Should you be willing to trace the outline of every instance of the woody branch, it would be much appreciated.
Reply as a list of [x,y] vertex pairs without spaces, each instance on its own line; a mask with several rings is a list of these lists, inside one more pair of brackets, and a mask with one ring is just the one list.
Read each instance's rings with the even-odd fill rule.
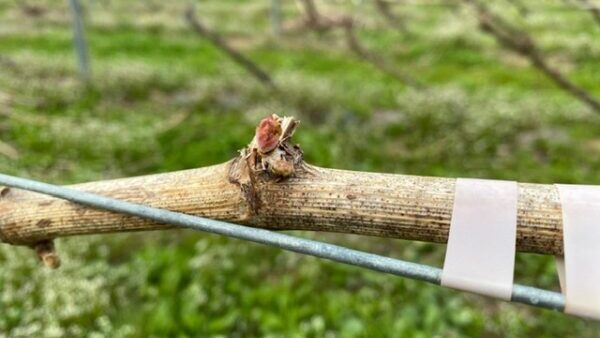
[[[361,172],[321,168],[304,163],[300,147],[292,143],[292,137],[298,125],[296,119],[273,116],[262,121],[252,142],[236,157],[228,162],[208,167],[168,173],[78,184],[70,187],[107,196],[175,211],[264,228],[283,230],[306,230],[347,233],[443,243],[447,241],[453,204],[455,179]],[[0,187],[0,242],[30,246],[64,236],[164,229],[172,227],[134,217],[94,209],[48,196],[16,189]],[[517,250],[522,251],[556,255],[562,253],[562,222],[559,198],[553,185],[519,183]]]

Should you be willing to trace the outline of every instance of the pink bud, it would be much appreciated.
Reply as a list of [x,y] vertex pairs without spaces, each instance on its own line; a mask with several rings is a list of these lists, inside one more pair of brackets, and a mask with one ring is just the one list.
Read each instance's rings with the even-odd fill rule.
[[280,122],[271,116],[269,116],[261,120],[259,125],[256,130],[256,136],[258,151],[262,153],[267,153],[271,151],[277,147],[279,142],[279,138],[282,132]]

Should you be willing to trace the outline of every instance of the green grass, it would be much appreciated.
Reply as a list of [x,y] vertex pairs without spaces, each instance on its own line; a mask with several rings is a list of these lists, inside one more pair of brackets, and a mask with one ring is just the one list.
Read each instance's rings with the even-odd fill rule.
[[[270,93],[219,51],[187,29],[180,15],[187,2],[93,2],[87,29],[94,80],[86,86],[77,79],[66,1],[33,1],[48,10],[42,17],[28,17],[12,2],[0,2],[0,139],[18,152],[17,158],[0,153],[0,171],[63,184],[200,167],[228,160],[249,141],[259,118],[272,113],[298,116],[303,125],[294,138],[303,148],[308,161],[317,165],[356,170],[456,177],[483,177],[547,183],[558,182],[600,184],[600,118],[558,88],[520,58],[500,49],[490,38],[478,32],[469,12],[429,6],[398,6],[411,31],[407,37],[388,28],[369,3],[328,5],[328,12],[353,11],[365,24],[359,34],[368,47],[427,85],[427,91],[416,91],[354,57],[343,45],[338,33],[270,38],[267,1],[208,1],[199,6],[203,20],[233,39],[236,46],[272,74],[282,92]],[[57,242],[64,264],[58,272],[41,269],[29,249],[0,245],[0,337],[105,337],[478,337],[595,337],[600,327],[595,323],[556,313],[492,300],[239,241],[185,231],[64,238]],[[534,12],[522,19],[513,8],[499,1],[494,7],[511,20],[532,31],[553,60],[572,80],[600,97],[599,28],[584,11],[543,9],[563,2],[525,2]],[[306,232],[301,235],[404,259],[442,266],[444,246],[406,241]],[[517,258],[516,281],[558,290],[552,257],[520,253]],[[285,2],[286,20],[298,17],[294,2]]]

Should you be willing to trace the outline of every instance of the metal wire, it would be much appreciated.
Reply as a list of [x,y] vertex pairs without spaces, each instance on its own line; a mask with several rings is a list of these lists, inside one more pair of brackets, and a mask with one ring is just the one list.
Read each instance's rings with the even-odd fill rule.
[[[441,280],[441,269],[421,264],[409,262],[365,252],[323,242],[302,238],[282,233],[199,217],[120,200],[95,194],[21,178],[0,174],[0,184],[53,196],[91,207],[135,216],[164,224],[169,224],[255,242],[272,246],[299,253],[327,259],[338,262],[439,285]],[[512,294],[511,301],[522,303],[538,307],[564,311],[564,298],[562,294],[555,292],[532,287],[514,284]]]

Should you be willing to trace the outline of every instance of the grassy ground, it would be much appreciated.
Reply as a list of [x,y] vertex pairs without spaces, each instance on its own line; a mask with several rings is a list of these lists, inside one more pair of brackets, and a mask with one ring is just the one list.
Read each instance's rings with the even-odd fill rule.
[[[478,32],[471,12],[462,8],[439,6],[399,6],[410,30],[409,36],[390,29],[374,12],[370,2],[328,3],[325,12],[349,11],[361,16],[360,36],[369,47],[428,85],[428,91],[415,91],[356,58],[344,47],[338,33],[275,38],[270,36],[268,1],[204,1],[198,6],[204,22],[226,34],[230,42],[268,70],[282,89],[278,95],[268,91],[213,47],[190,31],[181,17],[185,2],[84,1],[89,11],[87,31],[92,55],[93,80],[87,87],[77,79],[66,1],[28,1],[44,10],[41,15],[29,15],[17,2],[2,0],[0,12],[0,171],[62,184],[183,169],[226,161],[248,142],[258,119],[270,112],[298,116],[304,123],[296,137],[312,164],[348,169],[426,175],[497,178],[546,183],[561,182],[600,184],[600,117],[560,90],[520,58],[499,48],[492,39]],[[600,325],[554,312],[505,303],[229,239],[183,231],[61,239],[58,244],[64,263],[58,272],[41,269],[28,249],[0,245],[0,337],[104,337],[227,337],[443,337],[484,336],[595,337]],[[566,10],[562,1],[524,2],[533,11],[524,18],[505,0],[494,5],[504,16],[533,32],[554,64],[576,82],[600,97],[600,28],[584,11]],[[350,236],[302,233],[307,236],[387,255],[441,266],[445,247],[431,244]],[[517,259],[516,281],[558,290],[552,258],[520,253]],[[297,7],[291,1],[284,4],[286,23],[297,18]]]

